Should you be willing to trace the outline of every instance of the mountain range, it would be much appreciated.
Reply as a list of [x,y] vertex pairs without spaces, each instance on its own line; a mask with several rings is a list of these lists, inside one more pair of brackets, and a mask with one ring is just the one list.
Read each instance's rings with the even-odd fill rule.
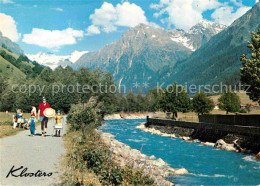
[[157,81],[164,82],[167,84],[171,83],[175,81],[181,84],[185,83],[199,85],[208,84],[210,85],[224,83],[222,84],[234,85],[238,84],[240,80],[240,66],[241,68],[240,56],[243,54],[249,54],[250,52],[247,46],[247,42],[250,41],[250,32],[257,32],[260,22],[260,3],[257,3],[256,5],[241,17],[235,21],[227,28],[221,32],[214,36],[206,43],[200,48],[191,54],[187,60],[177,62],[173,68],[166,68],[160,71],[157,75]]
[[142,84],[156,79],[157,73],[162,69],[172,67],[179,61],[185,60],[197,49],[204,45],[214,35],[226,28],[226,26],[204,20],[203,20],[193,27],[187,32],[180,30],[165,30],[158,28],[154,28],[145,24],[141,24],[126,31],[119,40],[111,44],[107,45],[103,48],[95,52],[90,52],[82,56],[76,63],[72,64],[72,68],[77,70],[82,67],[86,67],[92,69],[99,68],[105,71],[111,72],[114,77],[115,81],[119,86],[123,85],[129,89],[134,89],[134,85],[136,88],[136,83]]
[[[116,41],[95,52],[80,51],[75,51],[70,55],[60,56],[50,53],[40,53],[33,55],[27,55],[29,59],[51,67],[53,69],[60,65],[64,67],[69,66],[76,70],[85,67],[92,69],[98,68],[105,71],[110,72],[113,76],[116,84],[120,86],[125,86],[127,90],[132,90],[137,93],[142,87],[143,92],[155,87],[158,83],[166,85],[176,82],[180,84],[210,85],[222,83],[232,85],[236,85],[240,80],[239,70],[241,66],[240,57],[242,53],[249,54],[250,52],[247,47],[247,41],[250,41],[250,32],[256,32],[260,22],[260,3],[258,3],[245,14],[233,22],[229,27],[208,21],[203,20],[186,32],[178,29],[170,30],[165,30],[158,28],[154,28],[145,24],[141,24],[128,30]],[[0,44],[5,46],[2,49],[13,53],[16,59],[23,53],[22,49],[16,44],[6,37],[5,38],[0,31]],[[6,68],[10,64],[5,61],[2,68]]]

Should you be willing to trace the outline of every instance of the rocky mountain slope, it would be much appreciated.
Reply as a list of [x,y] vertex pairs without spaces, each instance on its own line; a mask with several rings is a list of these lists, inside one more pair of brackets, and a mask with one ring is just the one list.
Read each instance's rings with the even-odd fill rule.
[[175,81],[182,84],[188,83],[189,84],[211,84],[223,82],[224,83],[233,85],[238,83],[240,78],[239,74],[239,70],[241,66],[240,58],[241,54],[250,52],[247,48],[247,41],[250,41],[250,34],[252,31],[256,32],[260,22],[260,18],[259,14],[260,10],[260,3],[257,3],[254,7],[241,17],[236,20],[226,29],[218,34],[214,36],[205,44],[201,48],[196,51],[187,59],[183,61],[177,63],[173,68],[167,69],[166,68],[157,74],[157,80],[161,82],[165,82],[167,84],[171,83]]
[[161,69],[165,67],[174,66],[177,61],[183,61],[195,50],[206,42],[215,34],[226,27],[225,26],[206,21],[202,21],[197,25],[193,27],[190,31],[186,33],[181,30],[169,30],[167,31],[142,24],[132,28],[125,32],[119,40],[106,46],[98,51],[85,54],[74,64],[72,64],[73,69],[78,69],[81,67],[87,67],[91,69],[98,68],[112,73],[117,84],[125,86],[130,89],[134,89],[133,85],[137,82],[141,84],[151,80],[151,79],[155,79],[156,73]]
[[0,46],[5,45],[8,50],[10,50],[14,53],[19,55],[23,54],[23,51],[20,47],[20,46],[13,42],[8,38],[3,36],[1,30],[0,33]]
[[209,21],[205,20],[201,20],[199,23],[192,27],[189,31],[185,32],[182,30],[170,30],[167,32],[171,35],[171,39],[176,42],[181,43],[185,46],[193,51],[197,50],[199,48],[206,43],[207,43],[210,38],[226,28],[227,28],[227,26]]

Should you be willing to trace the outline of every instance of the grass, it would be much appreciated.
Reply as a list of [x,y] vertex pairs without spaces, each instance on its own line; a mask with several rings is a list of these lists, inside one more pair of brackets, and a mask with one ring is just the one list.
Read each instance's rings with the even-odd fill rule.
[[[1,70],[0,75],[1,75],[7,79],[17,79],[15,80],[25,79],[25,74],[16,67],[6,60],[1,56],[0,57],[0,68]],[[9,67],[11,68],[7,68],[7,65],[11,66]]]
[[[16,113],[12,113],[0,112],[0,138],[6,137],[8,136],[12,136],[16,134],[21,131],[23,131],[25,130],[21,128],[17,128],[13,129],[13,121],[12,116]],[[30,117],[30,114],[28,113],[24,113],[24,117],[26,118],[27,122]]]
[[[191,112],[185,113],[178,112],[178,120],[183,121],[197,122],[199,121],[198,118],[197,114],[195,112]],[[155,118],[159,118],[166,119],[166,114],[162,112],[158,112],[152,116]],[[221,114],[226,115],[226,111],[218,110],[214,110],[209,114]],[[244,115],[251,114],[260,114],[260,110],[254,110],[249,113],[245,113]],[[234,113],[230,113],[229,115],[234,115]],[[238,113],[241,114],[243,113]]]
[[7,54],[11,55],[16,59],[18,59],[19,55],[15,54],[16,53],[11,52],[6,49],[2,47],[0,47],[0,50],[2,50],[6,52]]
[[[185,121],[198,122],[198,117],[196,113],[195,112],[191,112],[185,113],[178,112],[178,119],[182,121]],[[250,97],[245,93],[247,92],[238,92],[237,94],[240,98],[242,104],[249,104],[254,103],[252,104],[257,104],[257,102],[254,102],[248,98]],[[159,118],[166,118],[166,114],[162,112],[158,112],[152,117]],[[217,109],[215,111],[215,109],[209,114],[221,114],[226,115],[226,111],[221,110]],[[215,96],[210,96],[210,97],[214,102],[218,102],[218,98],[222,95],[213,95]],[[260,110],[253,110],[249,112],[251,113],[244,113],[247,114],[260,114]],[[229,113],[229,115],[233,115],[236,113]],[[241,112],[240,114],[242,114]]]
[[[250,104],[252,103],[257,104],[257,102],[254,102],[248,98],[250,97],[245,93],[247,92],[242,91],[244,92],[240,91],[242,92],[238,92],[236,93],[240,98],[242,104]],[[210,96],[210,97],[214,102],[218,102],[218,98],[222,95],[213,95],[215,96]]]

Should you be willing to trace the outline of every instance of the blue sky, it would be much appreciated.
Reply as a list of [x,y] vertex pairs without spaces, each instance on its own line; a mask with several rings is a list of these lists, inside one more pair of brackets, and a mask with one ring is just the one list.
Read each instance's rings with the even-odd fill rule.
[[82,51],[95,51],[116,40],[128,29],[140,23],[148,24],[166,29],[180,28],[186,30],[203,18],[204,19],[221,23],[228,25],[243,14],[255,4],[256,0],[232,0],[228,1],[224,0],[149,0],[138,0],[120,1],[110,0],[108,1],[94,0],[0,0],[0,30],[3,34],[19,44],[26,54],[35,54],[39,52],[52,52],[58,55],[67,55],[71,53],[75,50]]

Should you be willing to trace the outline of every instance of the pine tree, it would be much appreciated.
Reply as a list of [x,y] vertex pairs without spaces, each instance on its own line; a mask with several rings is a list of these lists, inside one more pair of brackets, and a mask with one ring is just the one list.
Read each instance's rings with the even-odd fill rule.
[[202,90],[201,92],[194,95],[192,102],[193,109],[198,115],[208,113],[213,110],[214,106],[214,102],[209,98],[206,95]]
[[251,86],[247,92],[251,100],[260,102],[260,24],[257,33],[251,33],[251,43],[248,43],[248,47],[251,51],[251,58],[247,58],[245,54],[242,55],[240,59],[242,62],[242,68],[240,69],[241,75],[241,82],[246,85],[247,85]]

